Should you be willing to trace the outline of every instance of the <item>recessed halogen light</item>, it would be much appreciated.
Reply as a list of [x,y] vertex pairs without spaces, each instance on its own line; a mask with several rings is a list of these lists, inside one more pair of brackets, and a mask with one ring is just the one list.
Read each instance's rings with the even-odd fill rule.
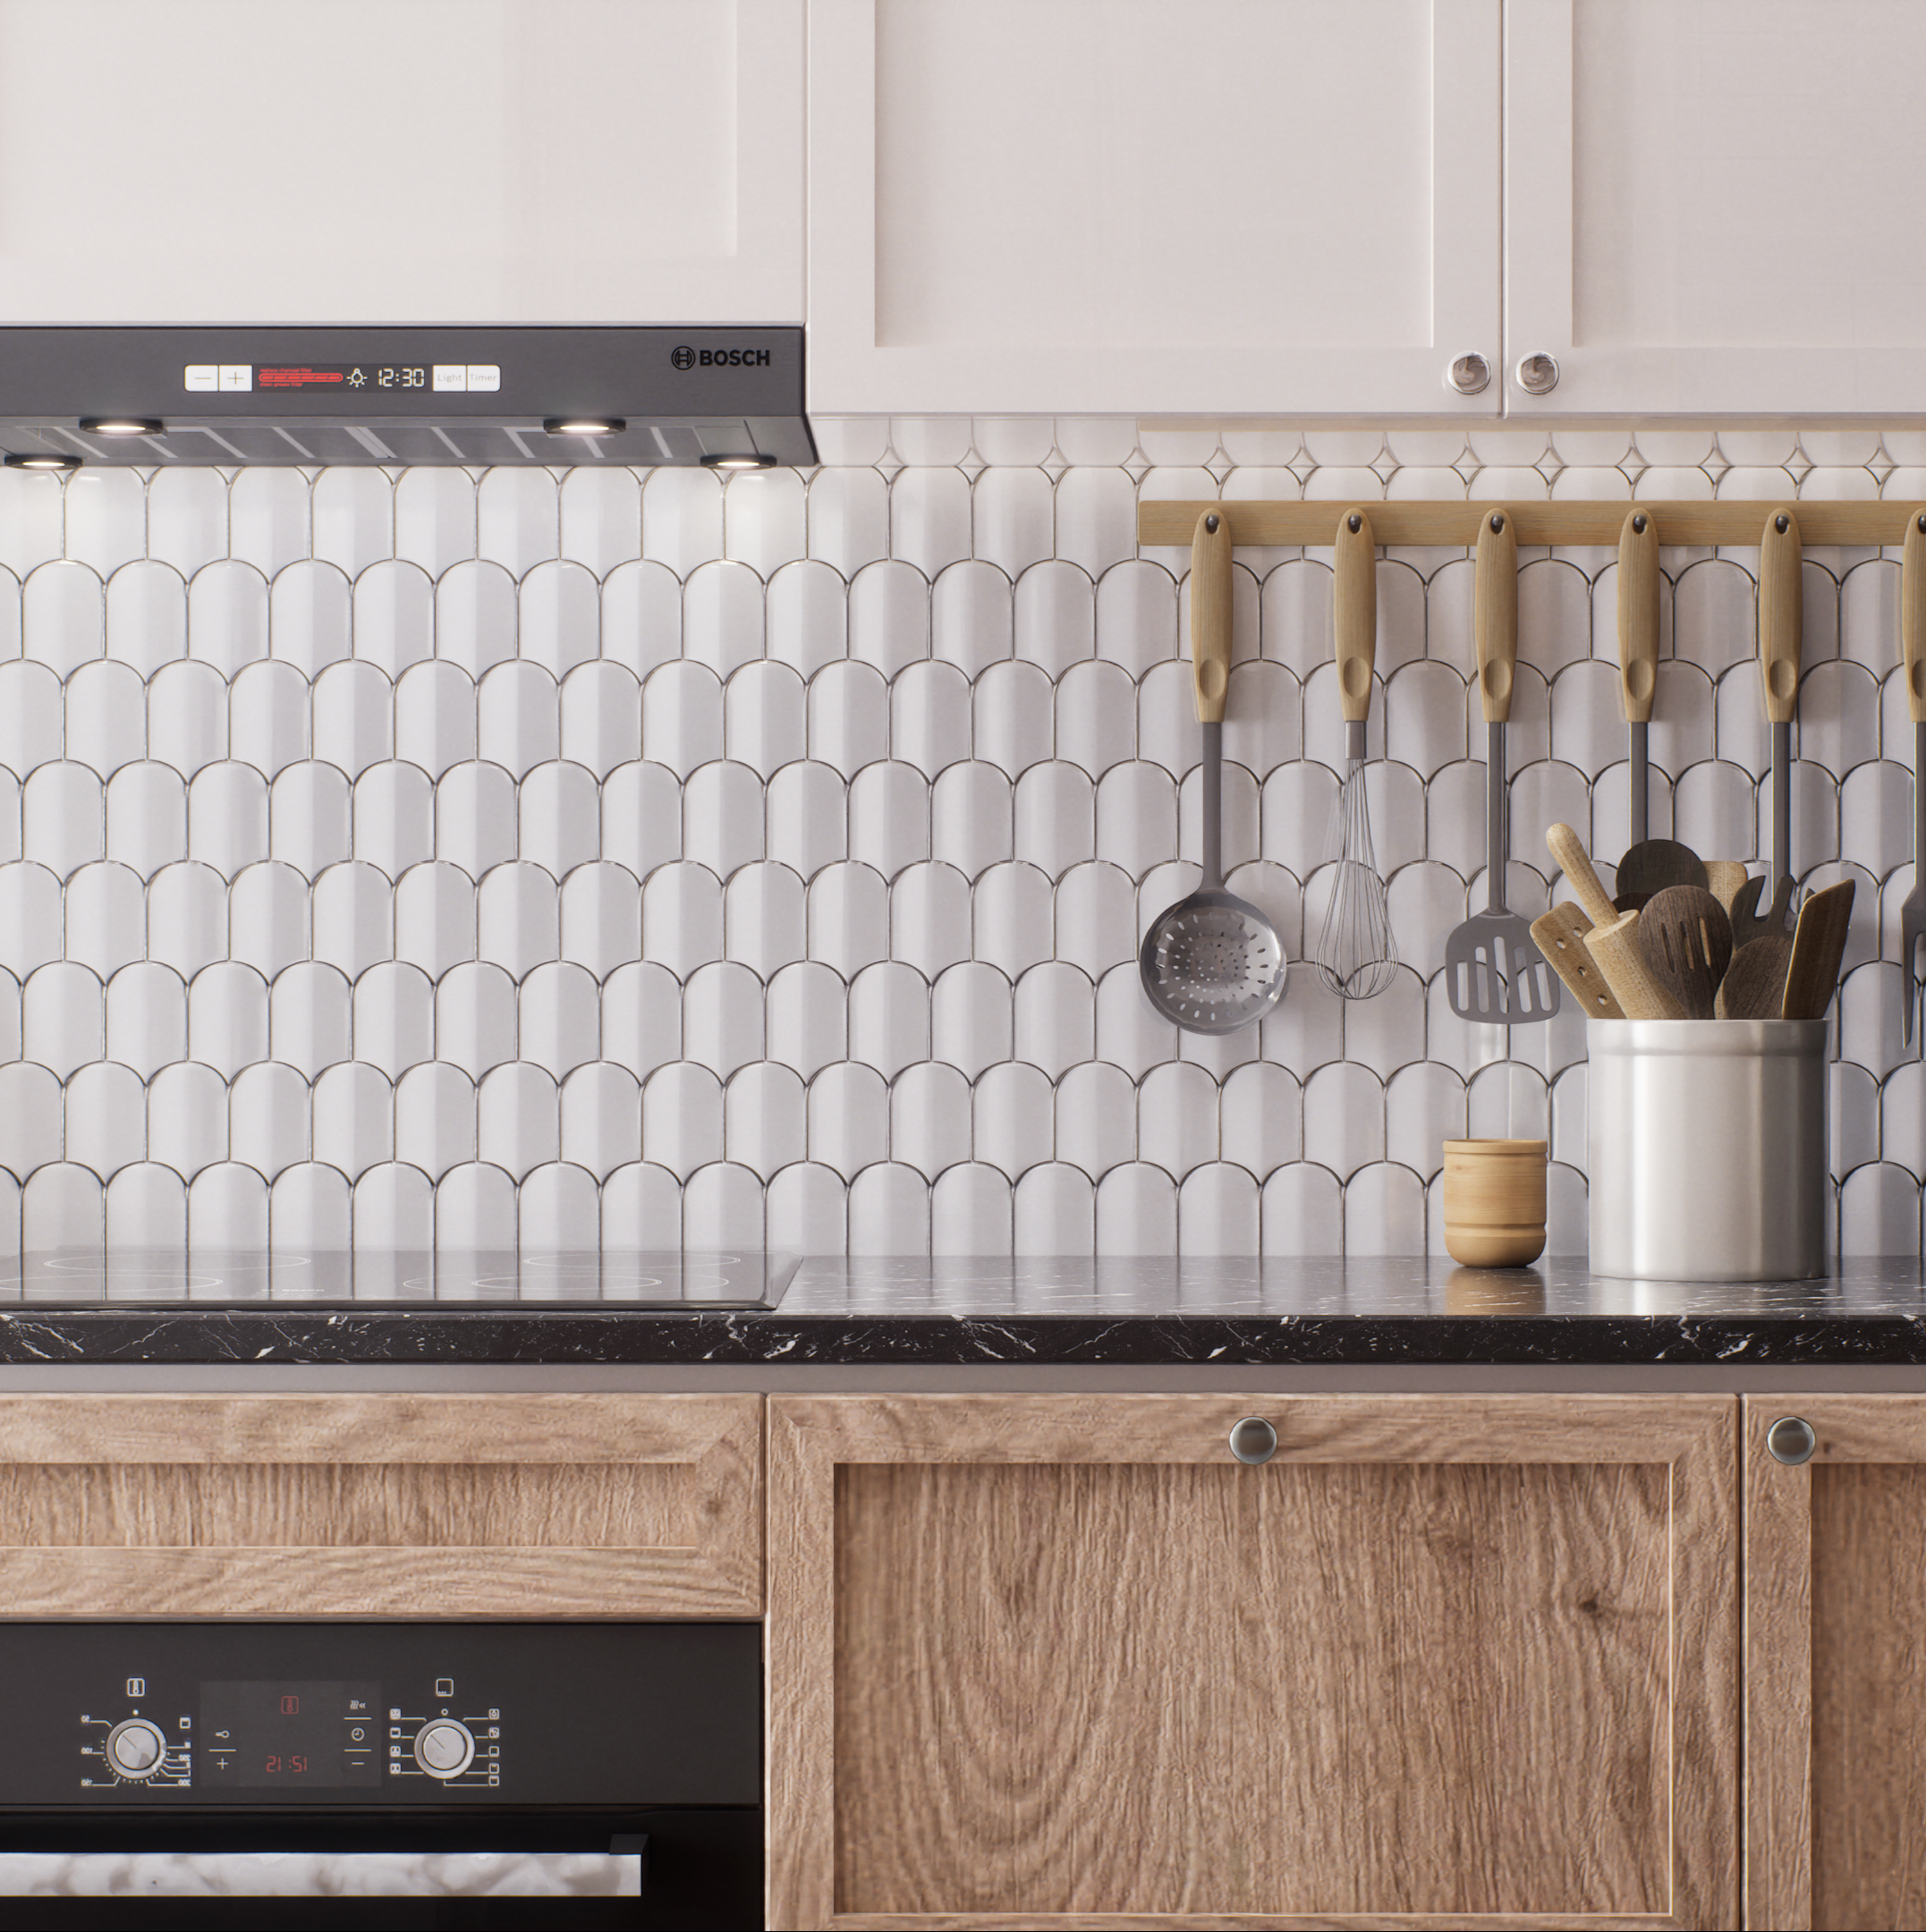
[[78,426],[83,433],[109,436],[149,436],[164,434],[165,425],[161,419],[127,416],[81,418]]
[[7,452],[1,460],[7,468],[36,470],[71,471],[81,467],[81,459],[71,455],[52,453]]
[[544,432],[552,436],[567,436],[594,438],[613,436],[624,432],[626,427],[625,420],[620,418],[581,415],[547,418],[543,422]]
[[776,459],[770,455],[757,453],[705,453],[700,460],[703,466],[724,470],[743,470],[767,469],[776,467]]

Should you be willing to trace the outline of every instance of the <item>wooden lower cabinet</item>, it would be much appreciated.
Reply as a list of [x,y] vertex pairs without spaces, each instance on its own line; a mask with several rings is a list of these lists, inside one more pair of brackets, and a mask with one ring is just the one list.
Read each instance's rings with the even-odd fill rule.
[[[772,1397],[769,1403],[769,1926],[1732,1926],[1739,1912],[1735,1403],[1728,1397],[1036,1396]],[[1279,1446],[1260,1467],[1234,1459],[1227,1435],[1248,1414],[1272,1424]]]
[[757,1617],[762,1611],[762,1398],[756,1394],[0,1395],[0,1617]]
[[[1926,1395],[1806,1395],[1745,1399],[1744,1724],[1748,1925],[1792,1931],[1919,1927],[1926,1917]],[[1773,1453],[1773,1425],[1783,1418],[1805,1423],[1814,1442],[1809,1461],[1787,1463]],[[1777,1438],[1782,1452],[1803,1447],[1797,1429]]]

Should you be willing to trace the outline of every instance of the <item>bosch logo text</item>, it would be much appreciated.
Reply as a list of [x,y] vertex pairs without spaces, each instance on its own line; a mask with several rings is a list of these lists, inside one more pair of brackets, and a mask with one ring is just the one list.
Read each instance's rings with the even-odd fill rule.
[[675,369],[768,366],[771,363],[771,352],[766,349],[704,349],[698,351],[687,345],[680,345],[671,352],[670,359]]

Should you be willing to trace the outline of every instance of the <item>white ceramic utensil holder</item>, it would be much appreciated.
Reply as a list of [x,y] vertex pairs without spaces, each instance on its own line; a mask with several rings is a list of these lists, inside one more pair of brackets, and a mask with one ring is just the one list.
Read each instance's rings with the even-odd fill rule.
[[1693,1281],[1804,1280],[1825,1273],[1827,1024],[1826,1021],[1592,1021],[1587,1022],[1590,1263],[1593,1273],[1616,1277]]

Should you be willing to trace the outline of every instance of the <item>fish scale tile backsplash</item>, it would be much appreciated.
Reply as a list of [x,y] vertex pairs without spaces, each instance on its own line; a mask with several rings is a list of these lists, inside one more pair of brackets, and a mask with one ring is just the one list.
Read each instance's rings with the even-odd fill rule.
[[[1438,974],[1446,932],[1484,897],[1483,770],[1465,553],[1396,550],[1382,557],[1369,796],[1404,969],[1387,995],[1344,1009],[1302,968],[1262,1028],[1219,1040],[1178,1035],[1142,999],[1134,954],[1146,919],[1196,884],[1200,812],[1181,553],[1136,546],[1138,496],[1400,497],[1925,496],[1926,435],[1864,433],[1354,430],[1216,435],[1029,420],[820,424],[828,464],[814,472],[100,470],[0,477],[0,1244],[426,1249],[768,1245],[816,1253],[1419,1253],[1438,1249],[1440,1140],[1462,1133],[1549,1134],[1553,1252],[1584,1248],[1584,1026],[1575,1013],[1505,1038],[1452,1016]],[[1919,1250],[1926,1074],[1900,1042],[1899,902],[1911,884],[1911,729],[1896,660],[1897,561],[1876,552],[1809,551],[1794,840],[1799,871],[1861,886],[1835,1037],[1836,1228],[1847,1253]],[[1240,550],[1224,807],[1229,880],[1304,952],[1342,755],[1326,553]],[[1569,819],[1609,859],[1626,843],[1628,766],[1617,702],[1613,553],[1526,553],[1510,758],[1512,906],[1548,904],[1547,822]],[[1717,857],[1758,852],[1768,741],[1752,657],[1755,552],[1667,551],[1651,824]]]

